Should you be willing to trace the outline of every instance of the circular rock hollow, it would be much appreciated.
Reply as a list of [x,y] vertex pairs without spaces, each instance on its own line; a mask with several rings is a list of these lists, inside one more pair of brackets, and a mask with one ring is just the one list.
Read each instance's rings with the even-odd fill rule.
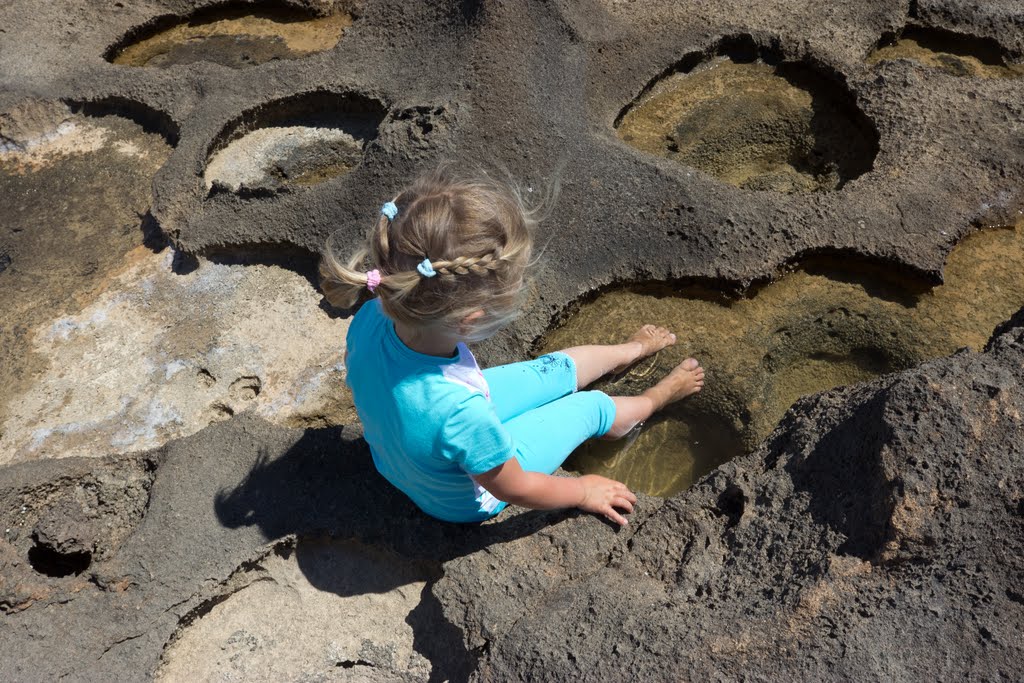
[[246,194],[271,193],[291,188],[312,185],[349,172],[361,162],[366,145],[377,136],[379,126],[386,114],[384,106],[377,101],[358,94],[342,94],[319,92],[272,102],[249,111],[228,125],[212,147],[204,177],[207,189],[212,193],[224,191]]
[[[741,433],[732,420],[711,411],[681,409],[674,406],[637,428],[620,441],[593,440],[584,444],[573,455],[567,466],[578,471],[614,478],[648,494],[666,497],[687,488],[701,477],[745,450]],[[679,455],[668,465],[663,458],[651,455],[674,453]],[[613,390],[609,384],[606,390]]]
[[672,290],[663,285],[611,290],[584,306],[542,341],[544,352],[581,344],[620,342],[645,323],[662,324],[677,333],[677,344],[640,363],[620,377],[601,381],[595,387],[613,395],[634,395],[651,385],[689,355],[700,359],[708,374],[704,392],[675,405],[621,441],[585,443],[566,463],[571,468],[617,478],[642,491],[665,496],[682,490],[726,460],[752,449],[771,431],[792,403],[799,397],[906,368],[927,359],[947,355],[964,346],[981,349],[994,327],[1024,306],[1024,223],[1013,229],[989,229],[968,236],[949,256],[943,285],[926,290],[914,279],[896,276],[874,263],[855,264],[848,258],[818,258],[745,298],[732,300],[695,288]]
[[909,25],[900,34],[883,40],[878,48],[867,59],[868,64],[877,64],[881,62],[899,59],[909,59],[929,67],[936,68],[954,76],[992,78],[1018,78],[1024,76],[1024,64],[1013,64],[1006,59],[1005,52],[995,40],[967,35],[939,29]]
[[28,559],[33,569],[43,575],[57,578],[80,574],[90,567],[92,558],[90,552],[81,550],[77,551],[62,552],[35,539],[34,543],[28,554]]
[[107,50],[105,58],[114,64],[163,68],[202,61],[212,62],[235,68],[261,64],[273,60],[300,58],[334,48],[340,40],[345,29],[353,23],[352,15],[339,10],[331,14],[317,15],[278,2],[257,8],[250,4],[229,3],[205,8],[186,16],[163,16],[132,30],[121,40]]
[[626,107],[615,124],[620,138],[644,152],[665,157],[704,171],[728,183],[743,188],[790,193],[834,190],[871,169],[878,150],[878,134],[844,87],[802,63],[782,61],[753,50],[723,50],[724,54],[702,61],[700,56],[691,56],[673,70],[650,83],[638,99]]

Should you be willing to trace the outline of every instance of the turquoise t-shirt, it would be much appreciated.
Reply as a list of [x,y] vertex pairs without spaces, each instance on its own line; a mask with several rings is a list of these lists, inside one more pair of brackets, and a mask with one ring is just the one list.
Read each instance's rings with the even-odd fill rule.
[[419,353],[407,347],[396,334],[393,322],[384,315],[378,298],[367,302],[352,319],[347,335],[347,379],[377,470],[428,514],[443,520],[458,522],[480,521],[487,518],[504,505],[469,477],[486,472],[515,456],[515,446],[491,406],[487,384],[474,356],[464,344],[459,344],[456,357],[444,358]]

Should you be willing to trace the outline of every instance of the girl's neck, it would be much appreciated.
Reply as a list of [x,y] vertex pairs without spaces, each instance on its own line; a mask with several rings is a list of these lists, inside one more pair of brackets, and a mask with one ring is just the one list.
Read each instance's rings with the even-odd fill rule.
[[409,348],[417,352],[427,355],[448,358],[455,356],[459,339],[437,331],[411,327],[396,321],[394,325],[396,333],[401,341]]

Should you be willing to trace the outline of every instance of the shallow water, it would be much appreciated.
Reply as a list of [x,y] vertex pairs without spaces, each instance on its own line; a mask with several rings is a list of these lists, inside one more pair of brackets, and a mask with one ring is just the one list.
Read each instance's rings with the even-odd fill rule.
[[280,10],[263,10],[255,12],[235,8],[195,14],[170,27],[143,34],[142,38],[116,50],[111,60],[115,64],[132,66],[165,67],[203,61],[208,61],[236,68],[259,64],[278,59],[294,59],[334,48],[340,40],[345,29],[352,24],[352,16],[342,13],[321,17],[313,17],[292,11]]
[[664,417],[650,421],[635,438],[612,444],[595,442],[583,445],[568,461],[567,467],[621,479],[633,488],[657,495],[669,495],[683,489],[726,460],[754,448],[773,428],[796,399],[825,389],[867,380],[948,354],[965,345],[980,350],[996,325],[1024,306],[1024,224],[1013,229],[993,228],[970,234],[951,253],[945,269],[945,283],[923,292],[921,283],[886,273],[876,266],[820,261],[788,274],[743,298],[730,300],[693,288],[670,293],[664,286],[611,290],[584,306],[543,340],[543,353],[583,343],[615,343],[623,340],[645,323],[662,324],[677,333],[678,343],[618,378],[603,380],[594,386],[611,394],[638,394],[689,355],[699,358],[707,371],[707,386],[701,394],[672,407]]
[[1024,76],[1024,64],[1010,64],[1006,62],[997,46],[991,41],[941,31],[910,27],[894,43],[880,47],[868,57],[867,63],[871,64],[898,59],[909,59],[956,76],[991,78],[1018,78]]
[[619,136],[630,145],[650,154],[663,156],[704,171],[734,186],[788,193],[833,190],[870,169],[877,150],[876,136],[850,102],[845,102],[838,89],[802,65],[786,63],[775,66],[760,62],[741,63],[720,56],[688,72],[677,72],[664,77],[624,113],[617,127]]

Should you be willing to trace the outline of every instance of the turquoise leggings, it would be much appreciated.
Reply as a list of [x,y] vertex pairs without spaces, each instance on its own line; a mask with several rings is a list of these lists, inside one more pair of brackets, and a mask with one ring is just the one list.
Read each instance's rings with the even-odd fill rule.
[[[491,402],[499,418],[512,437],[516,447],[516,457],[524,470],[551,474],[558,469],[575,448],[589,438],[602,436],[610,430],[615,417],[615,404],[609,396],[599,391],[576,392],[577,384],[576,367],[572,357],[557,351],[532,360],[482,370],[491,392]],[[493,510],[494,515],[505,507],[503,503]]]

